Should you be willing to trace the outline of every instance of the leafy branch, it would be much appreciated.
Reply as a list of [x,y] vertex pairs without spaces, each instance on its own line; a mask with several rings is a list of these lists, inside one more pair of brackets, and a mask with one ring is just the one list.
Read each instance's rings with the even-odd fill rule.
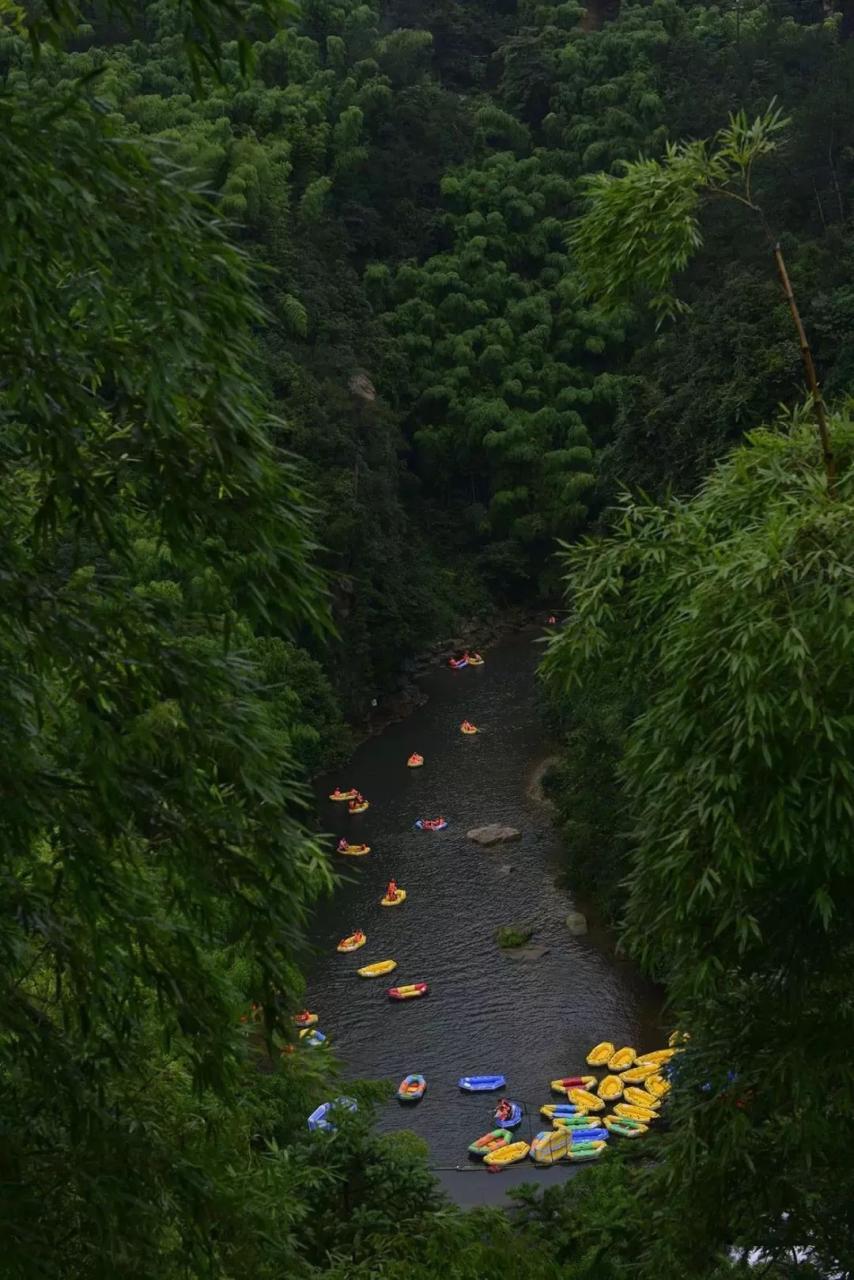
[[622,176],[599,172],[584,179],[583,190],[589,204],[586,213],[572,224],[570,243],[577,256],[589,295],[616,305],[640,291],[647,292],[649,305],[660,323],[688,309],[672,292],[672,281],[703,245],[700,215],[704,199],[726,199],[738,204],[757,217],[773,254],[777,271],[796,330],[810,399],[820,439],[829,495],[836,496],[836,467],[824,404],[811,351],[778,240],[755,193],[754,173],[757,162],[776,152],[789,121],[773,103],[751,122],[743,109],[730,117],[729,124],[711,139],[668,144],[662,160],[644,159],[622,163]]

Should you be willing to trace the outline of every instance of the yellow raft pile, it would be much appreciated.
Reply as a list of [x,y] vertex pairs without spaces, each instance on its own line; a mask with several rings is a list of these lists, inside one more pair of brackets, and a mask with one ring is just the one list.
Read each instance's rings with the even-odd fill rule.
[[647,1133],[651,1124],[658,1119],[662,1101],[671,1090],[671,1084],[662,1073],[664,1067],[689,1039],[687,1033],[673,1032],[668,1047],[639,1055],[632,1046],[615,1047],[613,1042],[603,1041],[593,1047],[586,1056],[586,1062],[607,1072],[597,1083],[594,1077],[584,1077],[584,1087],[562,1087],[562,1081],[552,1081],[552,1088],[565,1093],[568,1099],[578,1110],[574,1118],[566,1119],[554,1114],[555,1107],[541,1107],[541,1113],[552,1121],[554,1126],[578,1127],[589,1113],[602,1113],[608,1104],[614,1104],[613,1114],[591,1116],[590,1124],[602,1124],[615,1135],[627,1138],[635,1138]]

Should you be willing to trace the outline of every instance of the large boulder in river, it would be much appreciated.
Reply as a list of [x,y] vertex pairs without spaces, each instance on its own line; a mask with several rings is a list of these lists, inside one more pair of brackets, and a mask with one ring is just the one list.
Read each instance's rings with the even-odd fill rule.
[[495,823],[472,829],[467,832],[467,837],[485,848],[496,844],[514,841],[521,839],[521,832],[514,828],[500,824]]
[[584,914],[579,912],[572,912],[566,916],[566,924],[570,933],[575,936],[580,936],[586,934],[588,929],[587,920]]

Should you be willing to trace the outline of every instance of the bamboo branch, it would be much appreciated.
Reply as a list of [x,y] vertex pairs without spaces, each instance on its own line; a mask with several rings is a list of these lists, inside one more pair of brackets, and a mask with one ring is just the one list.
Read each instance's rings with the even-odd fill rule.
[[821,443],[827,482],[828,495],[832,498],[837,497],[836,480],[836,465],[827,420],[826,411],[818,382],[812,353],[796,302],[779,242],[774,246],[774,256],[782,285],[797,331],[803,363]]

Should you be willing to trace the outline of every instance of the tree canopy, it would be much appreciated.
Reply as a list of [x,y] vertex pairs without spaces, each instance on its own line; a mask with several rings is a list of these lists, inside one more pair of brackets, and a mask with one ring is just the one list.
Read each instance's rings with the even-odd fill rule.
[[[541,0],[308,0],[299,6],[212,0],[86,6],[51,0],[41,7],[0,4],[0,489],[5,517],[0,535],[0,1135],[4,1264],[11,1277],[461,1277],[728,1277],[751,1274],[755,1249],[770,1280],[851,1271],[851,864],[851,663],[854,122],[850,7],[804,0],[746,0],[732,9],[675,0],[625,0],[611,8]],[[692,1035],[678,1061],[665,1134],[543,1194],[520,1193],[514,1214],[456,1211],[440,1193],[413,1135],[378,1136],[370,1123],[385,1083],[349,1082],[361,1105],[333,1137],[307,1134],[305,1114],[341,1084],[330,1052],[300,1050],[290,1016],[303,997],[312,906],[334,883],[306,783],[349,748],[351,724],[396,692],[418,650],[509,604],[553,609],[565,578],[568,618],[545,660],[563,753],[551,786],[569,839],[569,871],[602,902],[637,962],[665,984],[673,1020]],[[800,340],[761,231],[779,243],[814,358],[836,457],[829,487],[803,398]]]

